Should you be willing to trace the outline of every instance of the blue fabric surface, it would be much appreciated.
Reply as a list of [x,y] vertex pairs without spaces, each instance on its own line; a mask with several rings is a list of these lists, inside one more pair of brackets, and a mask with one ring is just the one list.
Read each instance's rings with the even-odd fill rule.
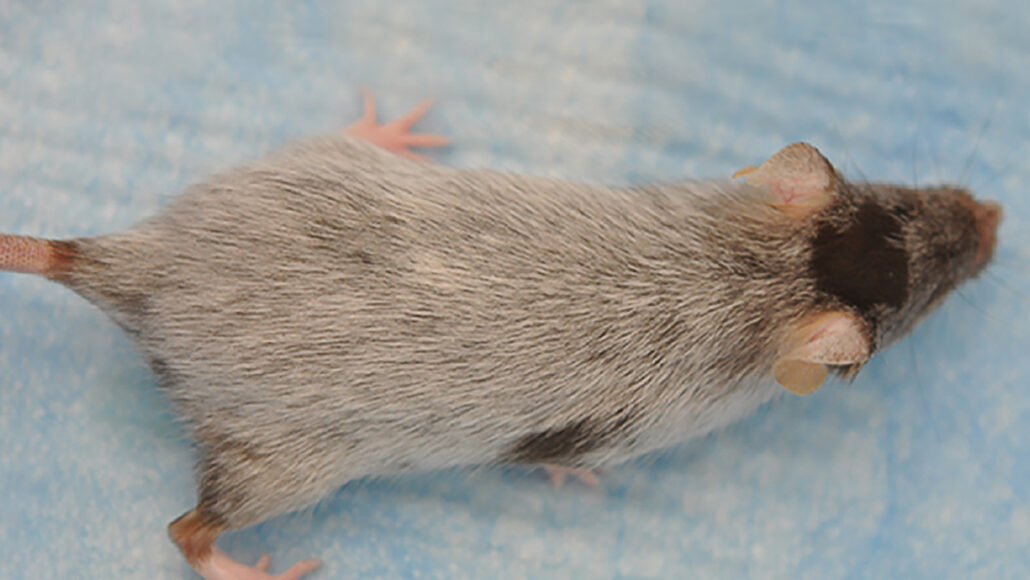
[[[852,387],[833,383],[808,398],[787,397],[718,435],[607,472],[597,490],[571,485],[553,491],[539,474],[513,469],[431,474],[351,484],[314,509],[224,536],[222,546],[245,562],[272,551],[274,570],[310,555],[326,561],[316,578],[731,578],[946,577],[1023,578],[1030,576],[1030,457],[1028,207],[1030,109],[1030,4],[1013,0],[898,3],[891,2],[527,1],[506,3],[429,1],[259,2],[0,1],[0,231],[64,238],[119,230],[154,212],[186,184],[303,136],[340,128],[358,116],[361,84],[377,91],[384,116],[396,116],[426,96],[439,103],[418,128],[452,136],[454,147],[430,156],[439,164],[494,167],[612,184],[727,175],[797,139],[813,142],[849,176],[912,183],[959,181],[1006,206],[997,262],[985,276],[963,288],[909,338],[870,363]],[[0,578],[185,578],[191,573],[165,534],[166,523],[194,505],[191,450],[146,368],[114,324],[71,292],[33,277],[0,273]]]

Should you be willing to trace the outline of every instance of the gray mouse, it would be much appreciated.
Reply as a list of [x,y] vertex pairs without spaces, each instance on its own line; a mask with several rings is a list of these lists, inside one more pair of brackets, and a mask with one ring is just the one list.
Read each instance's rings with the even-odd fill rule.
[[[198,446],[198,503],[168,528],[191,567],[208,580],[271,578],[267,555],[251,568],[233,560],[215,545],[219,534],[310,505],[355,478],[477,464],[516,463],[548,466],[556,480],[569,473],[592,482],[591,471],[719,429],[786,391],[809,394],[831,373],[852,378],[870,357],[909,331],[958,284],[982,271],[992,258],[1001,209],[957,187],[914,188],[846,181],[813,146],[797,142],[730,179],[615,188],[484,170],[456,170],[412,160],[409,146],[441,145],[443,138],[408,133],[428,104],[395,122],[378,126],[370,96],[365,117],[342,133],[300,141],[270,156],[193,185],[154,216],[123,233],[59,241],[0,235],[0,269],[34,273],[64,284],[106,312],[135,341]],[[278,578],[294,580],[319,565],[311,560],[296,564]]]

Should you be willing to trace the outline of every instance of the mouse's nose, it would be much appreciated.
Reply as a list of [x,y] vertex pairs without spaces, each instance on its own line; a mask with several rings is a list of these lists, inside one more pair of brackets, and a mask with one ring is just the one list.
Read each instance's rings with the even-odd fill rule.
[[981,267],[987,264],[993,256],[997,238],[997,229],[1002,217],[1003,212],[1002,208],[998,203],[991,201],[977,202],[973,210],[978,240],[976,263]]

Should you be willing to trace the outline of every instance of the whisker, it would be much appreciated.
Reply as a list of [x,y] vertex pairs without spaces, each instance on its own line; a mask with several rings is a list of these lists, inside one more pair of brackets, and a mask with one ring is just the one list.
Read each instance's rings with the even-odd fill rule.
[[1014,266],[1025,266],[1030,265],[1030,231],[1028,233],[1016,238],[1007,234],[998,241],[991,264],[992,266],[1001,263]]
[[983,271],[990,272],[994,270],[1005,270],[1014,274],[1026,274],[1030,273],[1024,262],[1016,261],[1012,261],[1006,257],[1000,257],[994,261],[991,266]]
[[[983,181],[977,184],[975,188],[979,190],[987,190],[996,183],[998,182],[1001,177],[1010,174],[1011,170],[1016,166],[1016,159],[1010,159],[1003,167],[991,171],[990,175]],[[972,184],[968,184],[972,187]]]
[[941,183],[943,182],[941,166],[939,160],[939,150],[935,148],[929,140],[924,140],[927,147],[929,158],[932,169],[932,175],[935,183]]
[[854,159],[852,159],[852,164],[855,170],[860,178],[861,182],[865,183],[869,183],[870,181],[865,173]]
[[[924,410],[929,414],[931,407],[927,394],[928,387],[922,377],[918,362],[914,340],[908,340],[910,359],[918,392],[923,405]],[[938,442],[942,441],[942,436],[938,425],[936,421],[930,420],[929,422]]]
[[917,122],[916,135],[913,136],[911,149],[912,165],[912,185],[915,190],[919,190],[918,167],[918,120]]
[[993,121],[994,116],[999,104],[1000,99],[996,99],[993,104],[985,121],[978,132],[974,141],[972,150],[969,155],[959,176],[959,184],[965,186],[969,176],[969,172],[975,159],[978,154],[982,139]]
[[956,288],[954,291],[957,296],[966,304],[971,308],[993,322],[1001,324],[1005,323],[977,305],[972,301],[962,292],[960,288]]
[[854,161],[850,145],[850,140],[844,138],[836,123],[831,123],[829,129],[833,139],[839,144],[842,149],[842,162],[841,166],[843,173],[847,174],[850,173],[848,169],[853,165],[857,166]]
[[1003,288],[1015,294],[1017,298],[1025,301],[1030,302],[1030,292],[1027,292],[1011,284],[995,273],[989,270],[985,270],[984,273],[988,279]]

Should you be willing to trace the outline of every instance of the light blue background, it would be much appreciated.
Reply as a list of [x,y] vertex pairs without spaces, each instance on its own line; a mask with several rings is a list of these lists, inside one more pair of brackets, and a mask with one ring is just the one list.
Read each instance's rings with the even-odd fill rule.
[[[1023,578],[1030,576],[1030,417],[1028,181],[1030,118],[1030,5],[1016,0],[911,3],[868,2],[570,1],[471,2],[358,0],[350,2],[64,1],[0,2],[0,230],[55,238],[115,231],[151,214],[189,182],[271,150],[292,138],[341,128],[359,115],[359,85],[376,90],[385,116],[396,116],[427,96],[439,102],[419,129],[451,135],[454,147],[430,156],[438,164],[493,167],[609,183],[726,175],[761,161],[792,140],[811,140],[849,176],[909,183],[959,181],[1006,205],[997,263],[983,278],[965,286],[909,338],[873,361],[851,387],[833,383],[809,398],[787,397],[721,434],[606,473],[598,490],[573,484],[554,491],[539,474],[513,469],[434,474],[352,484],[315,509],[223,537],[226,550],[247,562],[270,550],[275,570],[306,556],[323,557],[326,567],[312,578],[606,578],[687,577],[818,578],[946,577]],[[114,325],[72,292],[32,277],[2,274],[0,278],[0,576],[7,578],[183,578],[189,570],[165,535],[165,524],[194,504],[190,449],[144,365]]]

